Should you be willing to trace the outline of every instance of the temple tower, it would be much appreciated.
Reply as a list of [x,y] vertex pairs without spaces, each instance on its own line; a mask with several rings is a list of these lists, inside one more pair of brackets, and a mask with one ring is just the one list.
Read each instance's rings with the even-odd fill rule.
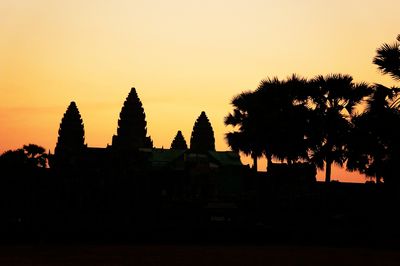
[[68,107],[61,121],[58,133],[58,138],[57,143],[55,149],[54,160],[55,164],[59,166],[69,164],[82,152],[85,146],[84,127],[82,119],[76,104],[73,100]]
[[203,111],[198,118],[195,123],[193,127],[190,143],[190,149],[196,152],[200,152],[215,151],[215,142],[214,133],[210,122],[206,115],[207,114]]
[[132,88],[125,101],[120,113],[120,117],[118,123],[117,134],[113,136],[112,143],[113,148],[120,150],[126,150],[144,148],[152,148],[152,142],[150,137],[147,137],[147,124],[143,107],[141,102],[138,96],[135,88]]

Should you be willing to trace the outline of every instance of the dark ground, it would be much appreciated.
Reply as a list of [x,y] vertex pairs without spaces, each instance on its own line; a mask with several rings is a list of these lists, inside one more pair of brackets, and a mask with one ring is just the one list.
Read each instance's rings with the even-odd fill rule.
[[311,266],[316,265],[331,266],[361,265],[365,266],[400,265],[400,250],[390,250],[358,248],[317,247],[275,246],[233,246],[157,245],[121,246],[101,246],[97,245],[65,246],[55,245],[57,246],[0,246],[0,265],[14,266],[29,265],[59,265],[64,266],[75,265],[105,265],[109,266],[120,265],[144,265],[148,266],[157,265],[231,265],[282,265]]

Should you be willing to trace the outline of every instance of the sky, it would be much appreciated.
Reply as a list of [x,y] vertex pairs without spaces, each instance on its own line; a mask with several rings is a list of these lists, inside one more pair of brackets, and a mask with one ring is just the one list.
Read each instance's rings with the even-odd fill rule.
[[[202,111],[206,112],[214,128],[217,150],[229,150],[223,135],[233,129],[224,126],[223,119],[232,110],[231,99],[242,91],[255,90],[262,79],[276,76],[282,79],[294,73],[310,78],[318,74],[343,73],[352,75],[355,80],[392,86],[397,84],[389,77],[383,76],[371,62],[376,50],[381,44],[394,41],[400,29],[400,0],[336,0],[283,0],[279,1],[261,0],[137,0],[115,1],[1,0],[0,8],[0,152],[18,148],[27,143],[35,143],[53,151],[56,143],[59,123],[69,103],[76,100],[84,122],[86,142],[89,146],[104,147],[111,143],[112,135],[116,133],[118,116],[123,103],[132,86],[136,88],[145,110],[149,132],[156,147],[168,148],[177,131],[181,129],[185,138],[189,142],[193,124]],[[348,173],[336,167],[332,178],[350,182],[364,182],[365,178],[356,173]],[[248,158],[243,158],[243,163],[249,163]],[[260,163],[260,170],[266,164]]]

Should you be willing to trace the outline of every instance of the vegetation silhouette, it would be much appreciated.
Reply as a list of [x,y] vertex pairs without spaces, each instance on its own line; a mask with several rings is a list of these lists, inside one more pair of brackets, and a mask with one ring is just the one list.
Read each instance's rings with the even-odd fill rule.
[[396,41],[392,44],[388,44],[386,43],[377,49],[376,54],[372,62],[377,65],[379,70],[384,74],[388,74],[392,76],[396,80],[400,80],[400,34],[399,34]]
[[306,128],[306,121],[308,110],[301,102],[305,102],[306,98],[298,92],[307,84],[306,80],[294,75],[287,80],[281,81],[275,78],[262,81],[255,92],[245,92],[235,97],[231,102],[235,109],[225,119],[225,124],[238,128],[238,131],[229,132],[226,136],[228,143],[233,150],[244,152],[246,154],[250,154],[253,159],[253,165],[256,170],[257,165],[257,158],[264,154],[268,161],[267,165],[271,166],[273,157],[282,161],[286,159],[288,163],[293,163],[301,159],[307,159],[307,142],[304,137]]
[[282,162],[285,161],[290,164],[301,161],[308,161],[320,168],[326,167],[326,182],[330,182],[331,176],[331,165],[335,162],[342,166],[345,160],[346,141],[350,128],[350,119],[355,107],[370,92],[367,83],[354,84],[350,75],[333,74],[326,76],[318,76],[313,79],[309,80],[293,75],[286,80],[281,81],[276,78],[264,80],[254,92],[243,93],[234,98],[232,102],[235,110],[225,118],[225,125],[237,126],[239,130],[227,134],[228,143],[233,149],[252,154],[253,160],[263,154],[267,157],[268,165],[272,165],[273,158]]
[[369,86],[365,83],[354,83],[352,77],[348,75],[336,74],[325,76],[319,75],[310,81],[312,103],[314,106],[315,115],[311,126],[313,136],[310,137],[311,141],[317,140],[313,144],[311,152],[311,161],[315,163],[319,168],[323,168],[323,162],[325,162],[325,181],[330,183],[331,177],[331,166],[334,162],[342,167],[346,159],[346,148],[348,136],[351,129],[351,125],[350,120],[357,106],[369,93]]
[[357,170],[371,177],[374,177],[377,183],[381,182],[382,178],[386,178],[385,182],[388,182],[386,174],[388,170],[390,158],[393,158],[393,148],[397,148],[394,142],[397,142],[397,133],[399,129],[400,123],[398,110],[392,106],[392,102],[399,96],[400,91],[397,87],[391,89],[379,84],[377,84],[372,87],[372,93],[368,99],[366,110],[361,114],[353,117],[352,121],[353,127],[351,131],[348,149],[348,158],[347,167],[351,170]]
[[253,114],[257,113],[252,110],[255,105],[256,98],[254,96],[251,92],[243,92],[237,96],[230,102],[234,107],[234,111],[227,116],[226,116],[224,121],[225,125],[230,125],[239,129],[237,131],[226,133],[226,140],[231,149],[237,152],[242,152],[246,155],[249,155],[253,161],[253,170],[257,172],[257,161],[263,154],[263,150],[257,129],[257,125],[253,115]]
[[[400,163],[400,141],[396,134],[399,130],[400,124],[400,88],[396,87],[388,88],[380,84],[376,84],[374,93],[369,102],[369,107],[366,114],[372,115],[371,121],[373,125],[372,128],[379,131],[376,134],[381,141],[381,149],[371,149],[376,153],[380,152],[380,155],[383,159],[377,161],[380,162],[377,166],[369,164],[370,168],[375,169],[375,175],[378,183],[381,176],[382,176],[386,184],[392,188],[397,188],[400,182],[397,171],[397,167]],[[400,33],[397,37],[397,41],[390,45],[385,43],[381,47],[377,49],[373,62],[383,74],[388,74],[396,81],[400,81]]]
[[24,147],[19,149],[13,150],[9,150],[3,153],[0,158],[1,160],[1,164],[2,168],[13,170],[20,169],[27,169],[44,168],[47,166],[48,154],[46,154],[44,148],[35,144],[29,144],[22,146]]

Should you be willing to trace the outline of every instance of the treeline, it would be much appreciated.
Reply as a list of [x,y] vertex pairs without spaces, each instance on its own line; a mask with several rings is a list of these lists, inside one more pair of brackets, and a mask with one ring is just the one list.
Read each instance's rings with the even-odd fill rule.
[[[357,170],[375,179],[378,183],[383,179],[385,183],[398,183],[397,166],[400,162],[400,139],[398,135],[400,128],[400,87],[389,88],[379,84],[356,83],[350,75],[342,74],[332,74],[324,76],[320,75],[310,79],[294,75],[284,80],[273,78],[264,79],[255,91],[243,92],[232,99],[233,110],[225,119],[225,124],[235,128],[225,136],[232,150],[240,151],[252,157],[256,168],[258,158],[264,155],[270,165],[274,159],[292,164],[298,162],[308,162],[323,170],[325,166],[326,182],[331,181],[331,165],[336,164],[342,166],[346,163],[348,170]],[[373,61],[383,73],[391,75],[395,81],[400,80],[400,34],[395,43],[381,45]]]

